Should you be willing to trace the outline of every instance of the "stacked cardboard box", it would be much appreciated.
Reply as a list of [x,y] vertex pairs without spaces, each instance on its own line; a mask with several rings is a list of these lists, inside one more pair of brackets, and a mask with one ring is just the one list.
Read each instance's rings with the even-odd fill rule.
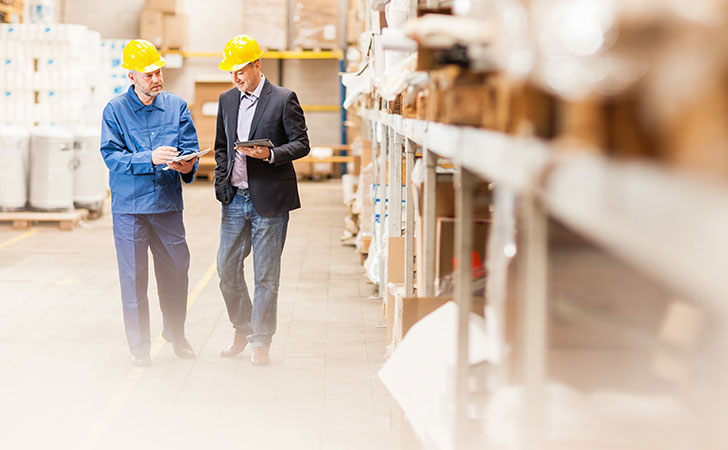
[[181,13],[180,0],[147,0],[145,6],[140,15],[139,23],[140,27],[139,34],[141,38],[149,41],[162,50],[182,50],[186,49],[188,32],[187,27],[187,16]]
[[263,49],[269,49],[282,50],[287,48],[287,20],[288,16],[287,7],[287,0],[246,0],[243,4],[243,19],[242,28],[243,32],[255,38]]
[[292,48],[304,49],[334,49],[338,47],[337,42],[338,0],[297,0],[294,5],[294,10],[290,12],[293,24]]
[[[194,83],[194,103],[192,104],[191,111],[197,132],[200,148],[213,147],[215,137],[218,100],[221,93],[233,87],[232,83],[229,79],[223,78],[216,78],[212,79],[196,79]],[[211,177],[215,164],[213,152],[210,152],[200,159],[198,175]]]

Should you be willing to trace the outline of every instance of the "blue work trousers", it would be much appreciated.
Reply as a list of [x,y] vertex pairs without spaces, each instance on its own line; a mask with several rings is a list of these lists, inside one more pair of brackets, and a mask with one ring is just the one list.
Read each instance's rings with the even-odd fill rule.
[[[237,335],[245,336],[252,347],[269,347],[276,329],[277,319],[277,304],[281,265],[281,257],[286,237],[289,215],[288,211],[273,217],[263,217],[257,213],[250,198],[248,190],[238,189],[237,194],[230,203],[222,205],[222,212],[220,242],[217,259],[218,272],[220,279],[220,288],[225,301],[229,317]],[[252,304],[244,276],[244,261],[253,247],[254,282],[254,300]]]
[[153,214],[129,214],[113,213],[113,228],[119,271],[125,330],[131,353],[138,356],[149,355],[151,346],[149,309],[147,292],[148,288],[148,254],[150,247],[153,258],[158,293],[163,320],[163,334],[173,342],[184,338],[184,325],[186,317],[188,284],[188,271],[190,260],[181,211]]

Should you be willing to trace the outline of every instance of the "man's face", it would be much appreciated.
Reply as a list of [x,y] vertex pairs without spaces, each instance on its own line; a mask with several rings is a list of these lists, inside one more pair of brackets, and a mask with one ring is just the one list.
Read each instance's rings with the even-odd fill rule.
[[147,73],[135,72],[130,72],[130,78],[134,86],[137,93],[150,98],[154,98],[161,93],[163,86],[163,79],[162,70],[161,68],[155,71]]
[[260,73],[261,64],[260,60],[256,60],[237,71],[231,72],[232,80],[240,92],[252,92],[258,85],[261,79],[261,71]]

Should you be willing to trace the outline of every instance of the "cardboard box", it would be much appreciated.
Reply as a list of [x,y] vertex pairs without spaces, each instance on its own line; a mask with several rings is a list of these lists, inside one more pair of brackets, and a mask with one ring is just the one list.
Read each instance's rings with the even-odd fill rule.
[[293,35],[291,40],[293,48],[310,49],[338,49],[337,33],[338,11],[338,0],[297,0],[294,5],[294,11],[290,11],[293,22]]
[[360,2],[356,0],[350,0],[349,5],[349,9],[347,17],[347,43],[352,44],[358,44],[359,37],[365,30],[365,19],[363,13],[358,6]]
[[352,145],[352,154],[360,156],[360,163],[362,168],[367,167],[372,161],[372,154],[371,141],[357,139]]
[[288,4],[287,0],[245,0],[243,3],[243,15],[242,30],[247,34],[254,37],[263,49],[283,50],[287,48],[288,28],[287,20],[288,16],[287,8]]
[[182,50],[186,48],[188,36],[188,23],[186,14],[165,14],[164,19],[164,40],[163,49],[178,49]]
[[398,295],[395,296],[394,315],[392,334],[394,344],[399,345],[406,334],[414,324],[452,299],[451,297],[405,297]]
[[[404,283],[405,241],[404,237],[389,237],[388,241],[387,258],[387,285],[385,300],[385,314],[387,325],[387,344],[392,343],[392,329],[394,321],[395,308],[395,296],[400,286]],[[394,289],[389,288],[394,285]]]
[[178,14],[181,10],[181,0],[146,0],[144,8],[149,10],[153,10],[162,12],[170,14]]
[[[192,104],[191,111],[193,119],[197,132],[200,148],[214,147],[214,142],[216,129],[217,111],[218,100],[221,93],[233,87],[232,81],[221,78],[215,78],[211,79],[198,79],[194,81],[194,103]],[[213,152],[210,152],[201,158],[200,165],[206,164],[210,160],[214,169],[214,157]]]
[[[454,180],[452,176],[442,175],[438,175],[437,180],[437,185],[435,191],[435,217],[455,217],[455,201]],[[478,182],[474,188],[474,214],[475,218],[486,218],[490,217],[490,188],[488,182]],[[416,215],[423,216],[424,200],[422,195],[416,195]]]
[[139,24],[139,32],[140,38],[149,41],[158,48],[161,48],[164,43],[164,13],[156,10],[145,9],[140,13]]
[[[407,333],[417,322],[449,301],[453,301],[453,297],[405,297],[402,295],[396,295],[395,298],[393,331],[392,332],[394,346],[399,345]],[[485,300],[481,297],[474,297],[472,303],[472,312],[483,316],[485,305]]]

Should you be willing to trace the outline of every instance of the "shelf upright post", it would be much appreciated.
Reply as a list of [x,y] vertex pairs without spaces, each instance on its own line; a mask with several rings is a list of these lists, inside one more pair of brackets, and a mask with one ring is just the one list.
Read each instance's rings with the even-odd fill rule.
[[380,279],[379,288],[379,296],[384,299],[387,294],[386,278],[387,270],[387,260],[388,242],[385,238],[386,224],[386,219],[390,209],[387,205],[387,180],[389,144],[389,131],[387,126],[380,122],[378,127],[381,143],[379,147],[380,151],[379,156],[379,173],[380,219],[377,231],[378,250]]
[[436,238],[435,234],[436,220],[436,204],[435,200],[437,179],[436,177],[437,155],[424,147],[423,153],[426,169],[423,191],[423,234],[422,238],[423,246],[423,255],[419,256],[423,258],[423,263],[424,273],[418,278],[421,280],[418,289],[419,295],[429,297],[434,296],[435,258],[435,250]]
[[377,116],[372,116],[369,121],[370,129],[373,168],[372,179],[373,185],[372,187],[371,200],[373,204],[372,225],[372,239],[369,252],[371,253],[377,249],[376,245],[379,232],[378,225],[378,216],[380,209],[378,202],[381,203],[381,192],[379,186],[379,172],[381,171],[380,162],[378,154],[380,146],[379,137],[379,133],[380,123],[374,118]]
[[389,182],[388,187],[389,209],[389,237],[397,237],[401,236],[402,224],[402,187],[403,183],[402,176],[402,160],[403,140],[401,135],[395,131],[393,127],[389,127]]
[[410,183],[411,175],[414,165],[416,149],[416,143],[410,139],[406,139],[405,144],[406,159],[405,164],[405,168],[406,178],[405,182],[406,196],[405,209],[406,213],[405,226],[405,295],[411,298],[414,294],[414,230],[415,224],[414,220],[415,208],[413,194]]
[[525,396],[525,427],[523,449],[528,450],[537,450],[541,448],[543,433],[544,390],[546,381],[547,321],[547,214],[543,204],[532,194],[525,193],[521,198],[520,205],[524,236],[523,255],[524,270],[519,270],[519,288],[522,293],[523,306],[521,319],[523,338],[522,361],[524,372]]
[[469,353],[469,324],[472,307],[472,255],[474,244],[473,235],[474,203],[473,199],[474,193],[475,175],[461,166],[455,174],[454,181],[456,197],[455,206],[455,247],[454,252],[456,265],[455,270],[454,297],[458,308],[456,361],[454,378],[455,382],[455,402],[454,427],[455,449],[465,449],[470,448],[469,439],[471,439],[468,414],[468,404],[470,400],[469,383],[470,374]]

